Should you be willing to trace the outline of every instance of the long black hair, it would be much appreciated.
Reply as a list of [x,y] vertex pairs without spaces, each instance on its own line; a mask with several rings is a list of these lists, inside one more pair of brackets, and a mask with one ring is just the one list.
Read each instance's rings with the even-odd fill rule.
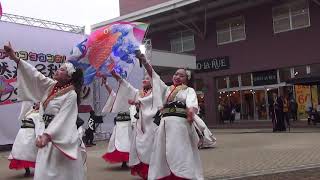
[[81,102],[81,92],[84,81],[83,73],[82,69],[78,68],[76,68],[76,71],[72,74],[71,78],[71,82],[73,85],[75,89],[75,91],[77,94],[77,102],[79,106]]

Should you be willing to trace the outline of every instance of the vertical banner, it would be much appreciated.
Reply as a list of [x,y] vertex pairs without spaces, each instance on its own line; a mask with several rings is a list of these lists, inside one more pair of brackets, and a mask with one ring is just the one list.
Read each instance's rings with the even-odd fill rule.
[[312,102],[314,108],[316,109],[318,105],[318,89],[317,85],[313,85],[311,88]]
[[299,119],[305,119],[307,118],[307,114],[306,111],[308,106],[310,106],[311,102],[311,93],[310,86],[299,85],[295,85],[296,97],[298,105],[298,113]]

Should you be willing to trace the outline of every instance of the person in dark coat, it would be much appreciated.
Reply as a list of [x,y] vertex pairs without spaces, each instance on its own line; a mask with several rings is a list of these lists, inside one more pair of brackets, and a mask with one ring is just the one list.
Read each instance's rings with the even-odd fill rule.
[[290,106],[289,104],[290,110],[290,112],[294,122],[295,121],[298,119],[297,116],[298,105],[295,99],[292,97],[290,101]]
[[286,131],[285,123],[284,120],[283,105],[283,101],[281,97],[278,97],[276,93],[273,94],[273,98],[274,99],[270,100],[270,108],[269,106],[271,117],[272,117],[273,127],[273,132],[280,131]]

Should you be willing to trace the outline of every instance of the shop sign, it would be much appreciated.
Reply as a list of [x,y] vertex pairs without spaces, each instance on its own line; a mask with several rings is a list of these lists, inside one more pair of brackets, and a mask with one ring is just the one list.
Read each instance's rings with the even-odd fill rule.
[[299,85],[295,85],[296,96],[296,100],[298,105],[298,114],[300,119],[302,119],[307,118],[307,114],[306,112],[312,105],[310,86]]
[[230,68],[229,57],[227,56],[223,56],[225,57],[219,57],[207,59],[197,61],[196,64],[196,68],[197,66],[196,72],[203,72],[216,71],[228,69]]
[[253,85],[256,86],[268,85],[273,84],[277,84],[277,71],[275,70],[269,70],[271,71],[267,71],[255,72],[253,74]]

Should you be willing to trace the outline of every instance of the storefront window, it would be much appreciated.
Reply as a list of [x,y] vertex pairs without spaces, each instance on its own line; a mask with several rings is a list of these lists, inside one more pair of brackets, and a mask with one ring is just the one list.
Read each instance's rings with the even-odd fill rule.
[[290,68],[282,68],[284,69],[280,69],[279,72],[280,78],[280,82],[285,82],[289,80],[290,78],[291,80],[291,73]]
[[229,110],[228,108],[230,103],[229,102],[229,92],[219,92],[218,95],[219,101],[218,99],[219,103],[217,109],[218,107],[219,117],[219,123],[223,123],[224,121],[228,120],[228,116],[229,114],[228,110]]
[[306,66],[297,66],[299,67],[294,67],[294,77],[296,78],[305,77],[307,75]]
[[242,101],[241,111],[241,115],[242,119],[251,120],[254,118],[254,112],[253,90],[243,90],[245,91],[241,91]]
[[230,99],[230,103],[231,109],[235,111],[234,114],[233,120],[240,120],[241,118],[240,114],[241,112],[241,96],[240,91],[231,91],[229,95]]
[[217,85],[218,89],[223,89],[227,88],[227,78],[225,77],[218,77],[217,80]]
[[240,87],[239,86],[238,76],[236,75],[232,76],[229,76],[230,86],[230,88],[236,87]]
[[244,86],[251,86],[252,85],[251,80],[251,74],[249,73],[245,74],[242,74],[241,77],[241,85]]

